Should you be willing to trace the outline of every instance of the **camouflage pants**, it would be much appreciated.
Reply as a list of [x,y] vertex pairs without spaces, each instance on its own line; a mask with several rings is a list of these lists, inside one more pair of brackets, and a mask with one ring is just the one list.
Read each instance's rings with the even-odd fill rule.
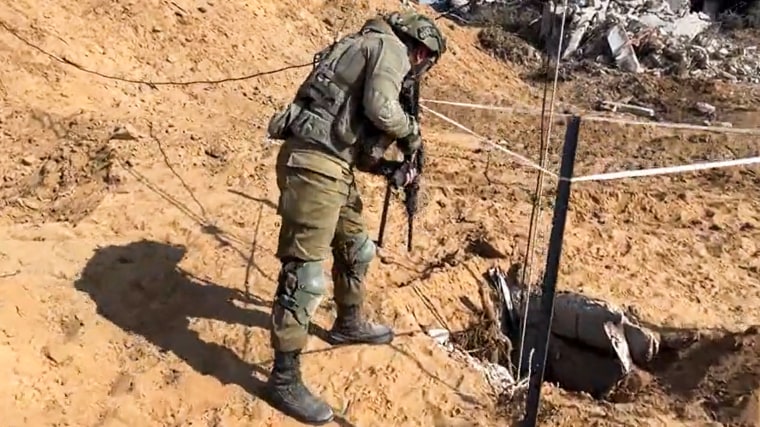
[[[337,304],[348,305],[361,305],[364,295],[363,274],[350,275],[354,280],[339,277],[342,269],[350,271],[356,263],[356,247],[369,247],[374,255],[374,245],[367,235],[362,217],[362,203],[352,171],[335,159],[321,152],[299,148],[291,141],[287,141],[280,149],[276,165],[277,183],[280,193],[278,212],[281,218],[277,255],[284,263],[278,294],[296,291],[283,289],[282,276],[288,260],[294,260],[301,265],[306,262],[310,267],[306,280],[323,281],[321,264],[333,253],[333,273],[334,295]],[[309,320],[321,298],[309,296],[311,308],[304,311],[291,311],[279,304],[276,295],[271,318],[271,342],[275,350],[290,351],[302,349],[306,345]],[[364,256],[365,265],[369,264],[368,256]]]

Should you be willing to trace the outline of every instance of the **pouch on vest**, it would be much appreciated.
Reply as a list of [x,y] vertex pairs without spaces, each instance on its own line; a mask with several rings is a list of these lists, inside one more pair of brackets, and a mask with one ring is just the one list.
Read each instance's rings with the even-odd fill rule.
[[301,111],[301,107],[291,102],[286,108],[275,113],[270,119],[267,130],[270,138],[277,140],[285,140],[290,134],[289,130],[290,126]]
[[332,144],[332,123],[307,109],[302,109],[289,127],[292,135],[304,141],[317,144],[328,146]]
[[327,68],[324,64],[320,64],[316,71],[308,77],[306,81],[299,89],[296,95],[297,103],[305,105],[289,128],[294,136],[302,140],[330,147],[335,147],[334,128],[336,117],[345,103],[347,96],[346,89],[340,84],[334,70]]

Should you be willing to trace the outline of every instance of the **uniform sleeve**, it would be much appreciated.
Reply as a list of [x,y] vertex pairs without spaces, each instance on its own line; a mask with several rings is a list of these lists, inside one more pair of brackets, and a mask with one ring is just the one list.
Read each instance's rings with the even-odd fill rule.
[[365,115],[376,127],[394,139],[402,138],[409,135],[412,131],[412,124],[408,116],[403,110],[399,100],[402,81],[411,68],[407,54],[404,48],[387,40],[377,39],[369,43],[363,102]]

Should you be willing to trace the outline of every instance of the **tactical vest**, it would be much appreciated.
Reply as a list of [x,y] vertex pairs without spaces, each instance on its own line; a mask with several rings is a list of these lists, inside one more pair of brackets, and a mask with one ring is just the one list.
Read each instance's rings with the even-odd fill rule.
[[294,137],[303,142],[315,145],[315,148],[336,156],[350,165],[354,163],[356,143],[361,139],[378,132],[372,124],[365,119],[362,107],[365,63],[361,47],[362,43],[361,38],[375,30],[365,29],[361,32],[345,37],[316,55],[316,66],[298,89],[294,100],[285,112],[281,113],[286,137]]

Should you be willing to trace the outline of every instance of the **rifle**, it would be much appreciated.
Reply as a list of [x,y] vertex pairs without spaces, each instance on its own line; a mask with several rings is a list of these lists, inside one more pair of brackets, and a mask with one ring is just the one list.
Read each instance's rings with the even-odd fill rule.
[[[413,181],[404,188],[404,204],[408,219],[407,240],[407,251],[411,251],[412,247],[414,217],[418,207],[419,180],[424,166],[424,151],[422,146],[420,149],[410,155],[405,155],[404,162],[412,165],[417,171],[417,175]],[[418,121],[419,115],[419,79],[415,77],[405,79],[400,96],[400,102],[404,110]],[[381,218],[381,221],[377,246],[382,247],[383,239],[387,222],[388,209],[392,192],[392,185],[390,180],[387,185]]]

